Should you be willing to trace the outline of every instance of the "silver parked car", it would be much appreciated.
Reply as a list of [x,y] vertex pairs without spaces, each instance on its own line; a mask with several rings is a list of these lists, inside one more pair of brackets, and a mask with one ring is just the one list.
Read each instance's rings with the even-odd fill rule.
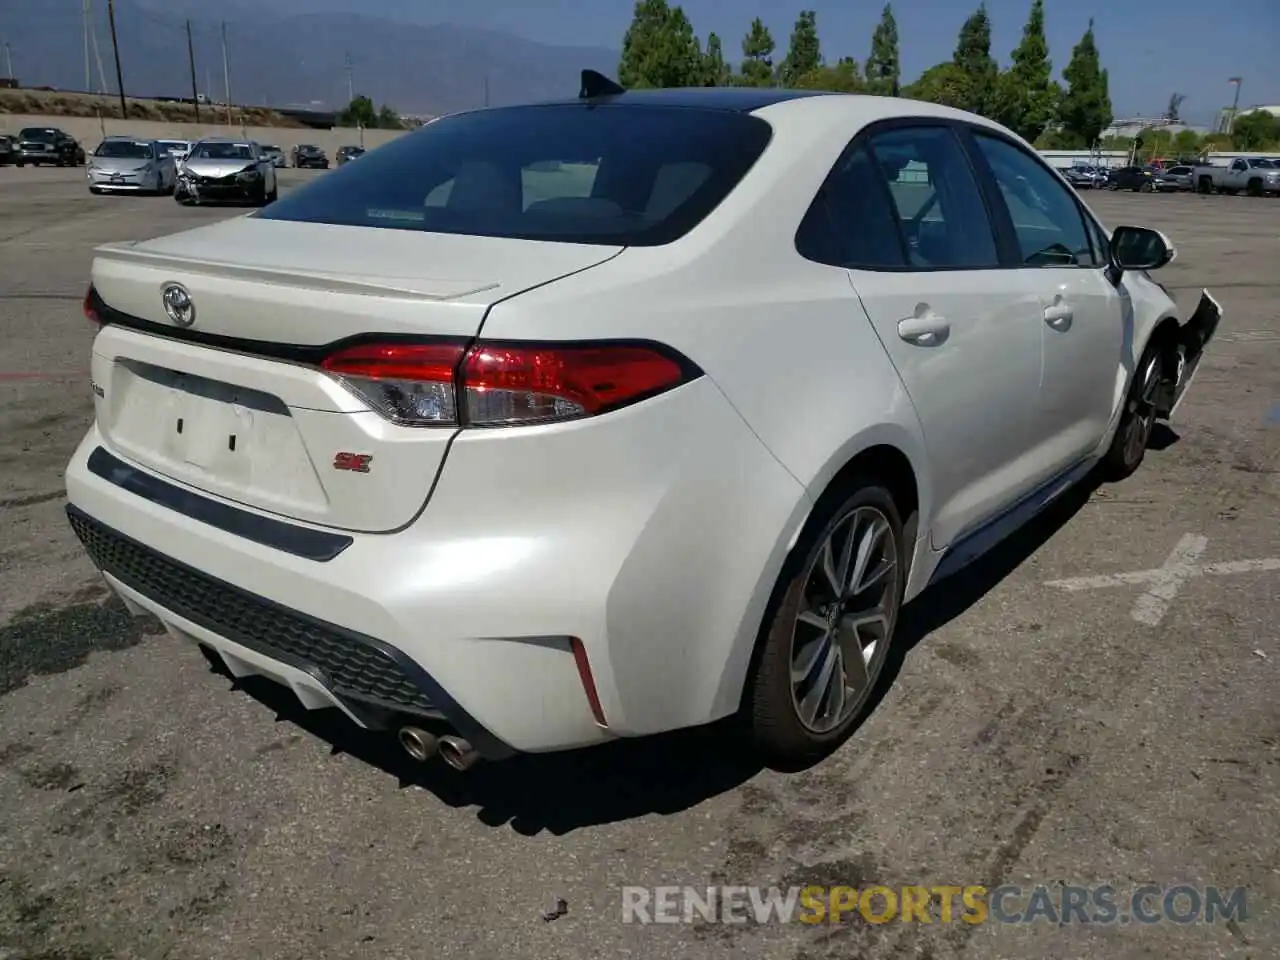
[[176,164],[172,157],[157,141],[120,136],[109,136],[102,141],[89,159],[87,177],[90,192],[95,194],[120,191],[168,194],[174,191],[177,177]]
[[265,157],[270,160],[273,166],[277,168],[283,168],[287,167],[287,159],[283,150],[278,145],[262,145],[261,150]]
[[277,199],[278,191],[275,168],[271,160],[265,156],[260,145],[253,141],[221,138],[210,138],[195,143],[180,167],[175,198],[179,203],[190,204],[205,202],[245,202],[264,205]]
[[1194,172],[1194,167],[1190,165],[1176,165],[1164,169],[1155,176],[1156,188],[1159,192],[1191,191],[1194,186],[1193,178]]

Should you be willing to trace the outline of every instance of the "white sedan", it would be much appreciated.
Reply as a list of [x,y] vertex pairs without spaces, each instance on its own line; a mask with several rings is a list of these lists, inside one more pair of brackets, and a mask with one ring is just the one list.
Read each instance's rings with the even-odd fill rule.
[[756,89],[623,92],[591,75],[578,101],[467,112],[438,120],[252,214],[155,240],[99,248],[84,309],[99,327],[91,360],[97,419],[67,469],[70,522],[116,594],[218,656],[235,675],[262,674],[290,687],[308,708],[335,707],[360,726],[395,733],[416,758],[440,755],[453,766],[699,725],[740,712],[762,752],[779,765],[814,762],[849,737],[884,666],[903,603],[984,552],[1096,468],[1117,479],[1137,469],[1156,421],[1173,415],[1221,315],[1208,294],[1187,318],[1148,274],[1175,256],[1163,235],[1137,226],[1106,230],[1067,183],[1022,140],[986,119],[948,108],[889,98]]

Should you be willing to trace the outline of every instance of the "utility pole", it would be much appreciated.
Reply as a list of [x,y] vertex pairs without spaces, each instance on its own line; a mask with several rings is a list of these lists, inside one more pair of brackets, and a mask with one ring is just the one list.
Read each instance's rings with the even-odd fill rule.
[[127,107],[124,91],[114,15],[114,0],[108,0],[108,9],[110,29],[114,55],[122,118],[127,120]]
[[199,96],[193,46],[191,22],[188,18],[186,22],[186,29],[188,45],[189,63],[191,78],[195,119],[196,124],[200,124],[200,113]]
[[90,27],[91,19],[90,6],[91,0],[84,0],[83,7],[83,37],[85,81],[85,93],[92,93],[92,83],[90,57]]
[[1238,77],[1231,77],[1228,82],[1236,87],[1228,127],[1226,132],[1229,136],[1233,133],[1234,125],[1237,116],[1242,78]]
[[232,118],[231,95],[229,75],[229,64],[227,52],[226,27],[226,22],[222,21],[222,49],[224,68],[224,77],[226,101],[226,122],[228,127],[232,127]]
[[7,74],[8,78],[13,79],[14,77],[12,62],[10,43],[6,41],[4,45],[7,67]]
[[490,104],[489,81],[488,73],[486,72],[484,76],[484,106],[487,108]]
[[348,92],[348,105],[354,101],[353,68],[350,54],[348,50],[345,55],[345,63],[344,63],[347,80]]

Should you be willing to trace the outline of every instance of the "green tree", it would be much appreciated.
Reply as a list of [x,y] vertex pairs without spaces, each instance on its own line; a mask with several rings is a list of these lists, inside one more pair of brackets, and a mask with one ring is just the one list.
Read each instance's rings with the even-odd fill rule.
[[960,71],[962,83],[951,79],[951,73],[940,74],[938,79],[946,79],[958,102],[939,101],[974,113],[985,114],[991,103],[999,71],[998,65],[991,54],[991,22],[984,3],[966,19],[961,28],[952,62]]
[[742,43],[743,59],[740,66],[742,83],[746,86],[764,87],[771,86],[773,82],[774,70],[772,56],[775,50],[775,43],[768,29],[760,18],[755,18],[752,23],[749,31]]
[[971,78],[958,64],[949,61],[935,65],[929,68],[913,83],[902,89],[902,95],[908,98],[946,105],[962,109],[972,109],[971,105],[973,94]]
[[823,65],[816,25],[816,12],[811,10],[802,10],[799,15],[792,32],[788,51],[778,70],[778,79],[781,85],[788,87],[794,86],[798,79],[819,69]]
[[1203,139],[1201,135],[1192,130],[1181,130],[1173,137],[1173,147],[1179,157],[1199,156],[1203,148]]
[[873,34],[870,54],[865,67],[867,87],[870,93],[888,96],[898,96],[900,92],[900,72],[898,32],[891,4],[886,4],[882,12],[882,17]]
[[371,128],[377,126],[377,114],[372,101],[369,97],[361,95],[352,99],[348,105],[339,115],[339,125],[347,127],[359,127]]
[[1231,139],[1237,150],[1244,151],[1262,150],[1280,142],[1280,118],[1267,111],[1255,110],[1248,113],[1241,113],[1235,120],[1231,128]]
[[722,44],[718,35],[713,32],[708,35],[706,49],[703,55],[703,84],[710,87],[727,86],[731,83],[731,70],[723,57]]
[[402,129],[403,125],[400,119],[398,112],[389,104],[384,104],[378,111],[376,122],[377,127],[381,129]]
[[1072,59],[1062,74],[1068,85],[1058,111],[1058,118],[1066,132],[1083,147],[1089,147],[1096,142],[1102,130],[1111,124],[1113,117],[1112,105],[1109,96],[1107,71],[1100,66],[1100,60],[1094,37],[1093,20],[1089,21],[1088,29],[1073,50]]
[[619,66],[619,83],[626,88],[653,88],[701,86],[704,78],[704,62],[691,23],[680,6],[670,7],[666,0],[636,0],[632,22],[624,36],[621,60]]
[[1054,119],[1061,93],[1059,86],[1052,79],[1052,64],[1048,56],[1043,0],[1033,0],[1029,18],[1024,28],[1021,41],[1012,54],[1012,66],[999,75],[991,111],[994,118],[1028,141],[1035,141]]
[[854,93],[862,91],[866,88],[857,63],[853,58],[843,57],[834,65],[826,65],[820,66],[798,77],[793,84],[798,89],[817,90],[840,93]]

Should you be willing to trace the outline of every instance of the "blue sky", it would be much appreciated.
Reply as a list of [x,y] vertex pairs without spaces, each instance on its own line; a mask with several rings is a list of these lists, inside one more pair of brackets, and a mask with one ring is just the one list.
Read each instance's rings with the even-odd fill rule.
[[[1165,0],[1155,3],[1120,0],[1047,0],[1047,29],[1055,71],[1067,66],[1071,50],[1093,16],[1103,61],[1110,73],[1112,98],[1118,115],[1160,112],[1174,91],[1188,95],[1181,111],[1192,122],[1210,122],[1216,110],[1231,103],[1230,76],[1243,76],[1241,105],[1280,104],[1280,9],[1275,0]],[[763,18],[783,52],[798,10],[810,5],[817,13],[824,54],[831,59],[848,54],[864,62],[883,0],[751,0],[687,0],[682,4],[700,37],[713,30],[721,35],[727,53],[734,57],[752,16]],[[618,46],[633,9],[633,0],[477,0],[469,17],[534,39],[557,44]],[[899,27],[904,80],[914,79],[924,68],[951,56],[960,24],[976,5],[976,0],[896,0],[893,4]],[[993,24],[993,52],[1003,65],[1018,42],[1031,0],[987,0]],[[362,0],[358,8],[374,16],[395,0]],[[437,4],[423,3],[424,12]]]

